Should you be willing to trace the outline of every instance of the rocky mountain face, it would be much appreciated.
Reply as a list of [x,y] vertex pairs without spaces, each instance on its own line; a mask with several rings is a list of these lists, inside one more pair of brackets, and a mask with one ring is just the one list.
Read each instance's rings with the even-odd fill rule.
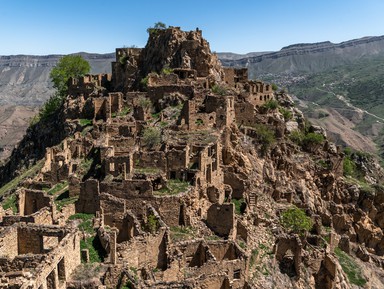
[[[39,106],[46,101],[53,92],[49,76],[50,71],[56,64],[62,55],[33,56],[29,55],[14,55],[12,56],[0,56],[0,105],[12,105],[35,106]],[[92,68],[91,73],[107,73],[111,71],[110,63],[114,58],[114,54],[101,54],[79,53],[89,62]]]
[[[384,172],[371,155],[341,149],[331,142],[322,128],[308,123],[289,95],[284,92],[274,92],[270,84],[259,81],[248,80],[244,69],[227,69],[220,66],[200,31],[185,32],[176,27],[170,27],[150,36],[145,49],[117,48],[112,75],[86,76],[71,82],[68,95],[58,113],[30,127],[26,135],[7,163],[0,168],[0,183],[4,184],[14,177],[18,177],[0,189],[2,200],[0,240],[1,270],[7,273],[1,281],[4,286],[30,285],[38,288],[58,278],[70,288],[124,288],[215,288],[219,289],[280,288],[313,288],[320,289],[384,288]],[[162,58],[154,57],[154,46],[161,52]],[[80,264],[80,238],[83,261],[95,264]],[[49,237],[59,235],[53,248]]]
[[344,64],[348,64],[366,57],[384,55],[384,35],[377,37],[365,37],[360,39],[352,40],[336,44],[329,42],[322,42],[310,44],[296,44],[285,47],[276,52],[264,53],[258,56],[250,56],[244,55],[244,57],[239,59],[234,59],[226,58],[224,54],[220,59],[224,66],[247,67],[249,70],[250,78],[257,78],[262,74],[306,73],[306,74],[319,72],[329,68]]

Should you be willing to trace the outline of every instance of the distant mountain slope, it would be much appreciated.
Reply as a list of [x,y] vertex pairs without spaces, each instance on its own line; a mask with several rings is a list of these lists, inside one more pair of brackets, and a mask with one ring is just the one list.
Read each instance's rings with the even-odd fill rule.
[[[50,96],[53,90],[49,78],[50,69],[55,65],[62,55],[33,56],[29,55],[13,55],[11,56],[0,56],[0,105],[20,105],[39,106]],[[111,73],[111,62],[115,57],[115,53],[102,54],[78,53],[90,62],[92,69],[91,73]]]
[[363,58],[374,56],[384,55],[384,36],[366,37],[359,39],[352,40],[336,44],[329,42],[322,42],[311,44],[296,44],[285,47],[278,51],[255,56],[250,56],[239,59],[218,56],[225,66],[249,67],[249,71],[250,77],[256,77],[260,74],[273,73],[313,73],[320,72],[326,69],[337,66],[350,63]]

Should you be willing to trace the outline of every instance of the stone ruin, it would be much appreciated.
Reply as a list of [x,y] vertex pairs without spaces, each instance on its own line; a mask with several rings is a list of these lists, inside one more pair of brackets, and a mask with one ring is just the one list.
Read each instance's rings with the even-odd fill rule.
[[[253,124],[260,121],[260,110],[266,102],[276,99],[271,85],[258,81],[248,80],[247,68],[222,68],[216,56],[210,52],[208,42],[203,39],[201,30],[185,32],[175,26],[151,34],[146,48],[116,48],[116,61],[112,63],[112,75],[91,75],[69,80],[69,94],[64,105],[65,121],[77,131],[57,146],[48,148],[40,172],[31,180],[25,181],[17,192],[17,214],[3,211],[0,235],[0,288],[26,288],[47,289],[72,288],[121,288],[126,283],[133,288],[251,288],[249,270],[254,258],[251,251],[244,248],[258,243],[249,223],[261,219],[255,217],[258,195],[240,167],[250,167],[249,163],[234,152],[232,146],[239,142],[240,135],[248,140],[257,139],[258,133]],[[303,244],[298,236],[281,236],[276,242],[274,252],[277,261],[298,279],[302,276]],[[81,262],[90,262],[90,248],[80,250],[80,240],[85,242],[91,238],[98,244],[98,251],[102,256],[101,265],[102,283],[76,282],[75,272]],[[331,289],[338,271],[330,252],[315,264]],[[275,191],[270,193],[276,201],[294,202],[294,190],[279,190],[278,177],[266,166],[261,174],[276,183]],[[76,216],[92,214],[92,220],[87,231]],[[329,152],[334,172],[338,173],[338,152]],[[272,126],[284,136],[283,122],[273,120],[265,125]],[[248,220],[239,218],[235,202],[241,202],[240,212],[248,216]],[[281,159],[281,166],[290,167],[292,172],[299,169]],[[273,154],[278,159],[281,152],[274,150]]]

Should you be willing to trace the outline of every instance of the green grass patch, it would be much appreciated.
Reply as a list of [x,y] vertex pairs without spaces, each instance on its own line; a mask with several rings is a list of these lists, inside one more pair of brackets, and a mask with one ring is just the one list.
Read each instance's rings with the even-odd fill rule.
[[93,220],[94,216],[93,214],[77,213],[75,214],[70,216],[69,219],[70,220],[81,220],[80,225],[79,223],[78,228],[82,231],[84,231],[91,234],[94,232],[93,227]]
[[191,227],[184,227],[174,226],[170,228],[171,235],[170,233],[170,235],[172,240],[177,242],[178,241],[186,240],[191,239],[195,237],[195,230]]
[[155,195],[175,195],[187,191],[190,185],[189,182],[176,179],[175,180],[171,179],[172,180],[168,180],[166,187],[154,192]]
[[79,119],[79,122],[81,126],[87,126],[92,125],[93,121],[89,119]]
[[235,213],[238,215],[243,214],[246,204],[243,198],[239,199],[232,199],[232,201],[231,201],[235,206]]
[[93,263],[98,263],[103,262],[105,254],[104,250],[103,249],[97,236],[94,236],[87,238],[84,240],[80,240],[80,249],[87,249],[89,250],[89,254],[90,262]]
[[18,211],[17,206],[17,198],[15,194],[13,194],[7,198],[3,203],[2,205],[4,210],[11,209],[15,215]]
[[22,173],[6,184],[0,188],[0,196],[9,191],[16,188],[21,181],[28,177],[30,177],[36,174],[42,167],[44,163],[44,160],[40,160],[40,161],[30,168],[26,170]]
[[43,189],[48,192],[47,193],[47,194],[52,195],[54,195],[59,192],[68,187],[68,183],[67,181],[63,181],[65,182],[57,183],[56,185],[49,189]]
[[78,196],[69,197],[69,191],[67,190],[63,192],[63,193],[56,197],[55,201],[56,207],[59,211],[65,206],[70,204],[74,204],[78,199]]
[[142,167],[138,167],[134,168],[134,170],[135,173],[148,174],[156,174],[161,172],[162,171],[158,168],[150,167],[143,168]]
[[363,276],[362,271],[358,264],[354,261],[352,257],[351,257],[339,248],[337,248],[339,247],[335,248],[335,253],[343,270],[347,276],[350,283],[353,284],[360,286],[364,286],[365,285],[367,281],[366,280]]

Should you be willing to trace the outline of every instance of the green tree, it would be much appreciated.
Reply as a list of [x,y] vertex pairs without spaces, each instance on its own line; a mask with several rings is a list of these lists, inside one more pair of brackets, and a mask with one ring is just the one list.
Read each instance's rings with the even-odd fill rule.
[[312,221],[310,217],[306,216],[304,210],[298,208],[294,206],[294,207],[290,208],[282,213],[281,218],[281,222],[284,227],[289,230],[295,233],[302,234],[311,230],[313,225]]
[[90,72],[90,64],[79,55],[68,55],[61,58],[56,66],[51,70],[50,75],[51,80],[56,91],[47,101],[41,109],[37,118],[32,121],[32,124],[37,123],[40,119],[44,119],[53,114],[59,109],[62,104],[64,99],[68,93],[68,81],[70,77],[79,77]]
[[61,58],[56,66],[52,69],[50,73],[50,77],[53,83],[54,88],[56,89],[58,93],[61,97],[65,97],[68,92],[68,88],[67,83],[70,77],[79,77],[89,73],[90,69],[90,65],[82,56],[78,55],[68,55]]
[[151,35],[152,33],[156,33],[158,30],[162,30],[167,28],[167,25],[165,23],[161,22],[156,22],[158,23],[155,23],[153,27],[151,27],[147,28],[147,32]]

